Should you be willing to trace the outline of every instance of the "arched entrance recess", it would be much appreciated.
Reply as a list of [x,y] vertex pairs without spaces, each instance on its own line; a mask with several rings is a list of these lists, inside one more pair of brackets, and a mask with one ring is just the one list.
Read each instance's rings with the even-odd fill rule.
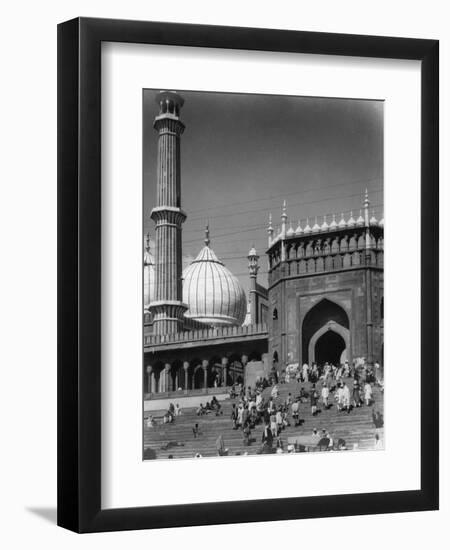
[[204,380],[204,370],[201,365],[197,365],[194,370],[193,377],[193,388],[191,389],[201,389],[205,387]]
[[315,333],[310,340],[308,351],[309,363],[315,362],[319,365],[323,365],[326,362],[336,365],[343,363],[348,359],[348,353],[350,338],[349,330],[333,321],[330,321]]
[[307,312],[304,318],[302,325],[302,361],[306,361],[310,364],[313,362],[320,364],[327,362],[338,364],[347,360],[351,361],[350,331],[348,315],[344,309],[336,303],[326,298],[324,298]]

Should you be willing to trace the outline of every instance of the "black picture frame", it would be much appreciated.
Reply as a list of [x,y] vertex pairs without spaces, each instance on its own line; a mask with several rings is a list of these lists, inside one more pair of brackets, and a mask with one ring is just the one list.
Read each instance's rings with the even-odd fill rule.
[[[438,104],[439,82],[439,44],[437,40],[414,39],[152,22],[78,18],[58,25],[58,520],[58,525],[77,532],[90,532],[263,521],[431,510],[438,509],[439,452],[438,323],[439,223],[438,158],[439,120]],[[102,41],[367,57],[421,60],[421,427],[421,490],[358,494],[129,508],[101,510],[101,160],[101,45]]]

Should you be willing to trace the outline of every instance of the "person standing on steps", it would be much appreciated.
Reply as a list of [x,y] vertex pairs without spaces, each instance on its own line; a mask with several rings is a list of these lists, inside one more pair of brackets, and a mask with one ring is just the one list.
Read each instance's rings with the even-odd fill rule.
[[307,363],[304,363],[302,367],[302,371],[303,381],[305,383],[307,383],[309,379],[309,367]]
[[293,394],[289,393],[285,400],[285,405],[287,409],[291,404],[292,402],[292,395]]
[[233,429],[236,430],[237,428],[237,422],[238,416],[236,407],[236,403],[232,405],[231,415],[230,415],[233,425]]
[[317,410],[318,394],[315,387],[314,383],[311,388],[310,396],[311,412],[312,416],[316,416],[317,414]]
[[326,411],[328,408],[329,389],[327,384],[325,382],[322,387],[321,394],[323,406]]
[[339,382],[336,393],[337,407],[338,411],[342,411],[343,409],[343,387]]
[[292,402],[291,409],[292,417],[294,422],[294,426],[297,427],[298,426],[299,412],[299,402],[297,398],[293,403]]
[[358,380],[355,379],[353,382],[353,388],[352,392],[353,404],[354,407],[360,407],[362,403],[360,393],[360,388]]
[[345,382],[343,384],[343,408],[348,412],[346,413],[350,413],[350,392],[349,388]]
[[365,399],[366,406],[370,406],[372,402],[372,387],[370,383],[367,380],[364,386],[364,401]]
[[272,448],[273,440],[273,435],[271,430],[268,424],[266,424],[263,431],[262,438],[263,447],[262,452],[271,452]]

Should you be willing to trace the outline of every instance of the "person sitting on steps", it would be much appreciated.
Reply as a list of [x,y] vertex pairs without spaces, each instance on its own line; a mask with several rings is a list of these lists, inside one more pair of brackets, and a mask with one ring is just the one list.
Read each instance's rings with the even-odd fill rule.
[[201,416],[207,413],[207,411],[205,407],[204,407],[202,403],[200,403],[200,405],[197,410],[196,413],[198,416]]

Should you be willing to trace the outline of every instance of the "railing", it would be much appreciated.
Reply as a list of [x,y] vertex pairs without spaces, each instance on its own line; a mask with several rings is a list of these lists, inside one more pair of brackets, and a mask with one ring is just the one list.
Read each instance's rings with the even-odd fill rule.
[[206,388],[194,389],[187,389],[175,390],[166,392],[144,393],[144,400],[158,400],[170,398],[177,398],[187,396],[191,397],[195,396],[208,395],[221,395],[225,394],[229,395],[232,386],[221,386],[219,387]]
[[207,328],[198,330],[188,331],[164,335],[144,335],[144,345],[147,346],[170,343],[204,340],[212,340],[227,337],[235,337],[267,333],[267,323],[260,323],[243,326],[236,326]]

